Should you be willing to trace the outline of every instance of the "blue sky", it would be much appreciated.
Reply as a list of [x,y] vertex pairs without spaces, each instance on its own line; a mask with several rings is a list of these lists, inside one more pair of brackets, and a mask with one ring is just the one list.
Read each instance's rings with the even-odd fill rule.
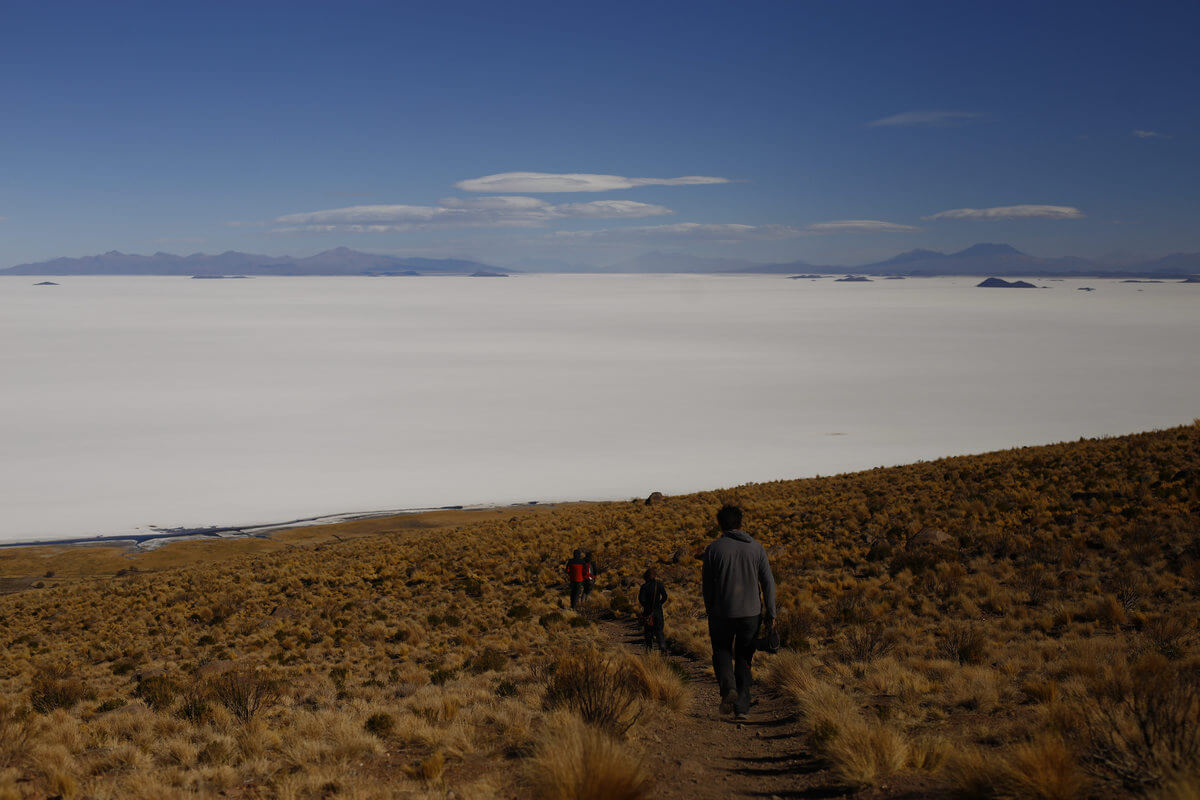
[[[338,245],[398,254],[471,257],[500,264],[608,264],[650,249],[765,260],[860,263],[917,247],[952,250],[981,241],[1003,241],[1038,255],[1160,254],[1200,250],[1200,56],[1194,42],[1200,10],[1195,2],[1050,3],[792,2],[752,3],[409,3],[408,2],[6,3],[0,13],[0,265],[107,251],[310,253]],[[700,178],[678,185],[622,180]],[[479,178],[538,172],[542,177]]]

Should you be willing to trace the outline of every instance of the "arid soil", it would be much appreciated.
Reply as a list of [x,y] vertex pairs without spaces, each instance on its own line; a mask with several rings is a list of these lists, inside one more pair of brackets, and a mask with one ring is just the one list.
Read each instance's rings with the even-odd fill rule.
[[[831,773],[828,763],[808,748],[805,730],[792,702],[761,680],[755,689],[753,709],[747,721],[737,722],[719,712],[719,693],[708,661],[676,650],[668,656],[685,671],[693,692],[688,708],[682,714],[654,714],[636,739],[655,781],[654,796],[663,800],[734,798],[914,798],[930,796],[929,782],[899,779],[872,789],[844,785]],[[628,621],[603,623],[602,631],[611,647],[638,653],[644,652],[639,626]]]

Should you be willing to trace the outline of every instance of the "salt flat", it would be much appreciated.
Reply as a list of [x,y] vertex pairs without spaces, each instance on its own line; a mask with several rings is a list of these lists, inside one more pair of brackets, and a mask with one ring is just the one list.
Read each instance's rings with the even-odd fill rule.
[[770,277],[531,275],[507,278],[263,278],[227,282],[150,277],[54,278],[62,285],[36,287],[30,277],[0,277],[0,541],[144,532],[149,527],[245,524],[361,510],[560,499],[607,499],[845,471],[956,454],[1176,425],[1200,415],[1200,286],[1088,280],[1049,282],[1045,290],[976,289],[979,278],[936,278],[851,284]]

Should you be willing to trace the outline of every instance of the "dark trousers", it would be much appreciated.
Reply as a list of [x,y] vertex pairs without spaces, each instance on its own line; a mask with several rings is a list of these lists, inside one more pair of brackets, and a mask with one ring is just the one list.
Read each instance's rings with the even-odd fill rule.
[[666,652],[665,641],[665,626],[664,617],[661,610],[650,615],[650,625],[643,624],[644,643],[647,650],[652,650],[656,642],[661,651]]
[[759,624],[759,615],[750,617],[736,618],[719,618],[709,617],[708,624],[713,654],[713,665],[722,698],[731,690],[736,690],[737,696],[734,709],[736,713],[748,713],[750,708],[752,679],[751,664],[754,652],[754,640]]
[[572,609],[578,609],[580,605],[584,590],[584,586],[583,582],[570,582],[570,603]]

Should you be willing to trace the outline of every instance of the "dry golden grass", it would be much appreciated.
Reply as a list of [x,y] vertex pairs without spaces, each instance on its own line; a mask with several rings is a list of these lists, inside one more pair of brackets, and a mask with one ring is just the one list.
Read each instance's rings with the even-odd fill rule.
[[681,673],[672,663],[660,655],[656,654],[642,657],[630,655],[624,659],[622,667],[626,674],[625,678],[647,699],[676,712],[684,712],[692,700],[692,690]]
[[[626,617],[648,563],[669,585],[668,635],[674,647],[708,659],[696,554],[714,534],[711,514],[726,500],[745,506],[748,529],[768,547],[780,586],[780,625],[793,650],[762,661],[808,727],[810,739],[844,781],[877,787],[912,771],[962,796],[1080,798],[1133,792],[1182,799],[1195,792],[1197,710],[1177,679],[1196,669],[1200,611],[1200,425],[1139,435],[1008,451],[802,481],[782,481],[666,499],[659,503],[605,503],[422,515],[297,530],[265,539],[174,544],[143,555],[106,548],[0,549],[0,577],[30,579],[31,587],[0,597],[0,797],[187,797],[235,790],[248,797],[528,795],[523,776],[565,775],[542,746],[552,724],[575,725],[572,742],[633,796],[645,791],[634,753],[547,708],[546,681],[563,656],[606,645],[593,622],[597,616]],[[664,661],[608,651],[604,659],[637,701],[671,713],[687,706],[689,688]],[[567,611],[559,565],[575,546],[593,550],[602,570],[588,615]],[[255,698],[232,683],[248,674],[279,689]],[[1150,776],[1129,788],[1129,773]]]
[[527,765],[532,796],[546,800],[639,800],[652,796],[652,781],[641,761],[627,750],[623,744],[600,730],[574,717],[564,717],[553,721],[548,727],[548,733]]

